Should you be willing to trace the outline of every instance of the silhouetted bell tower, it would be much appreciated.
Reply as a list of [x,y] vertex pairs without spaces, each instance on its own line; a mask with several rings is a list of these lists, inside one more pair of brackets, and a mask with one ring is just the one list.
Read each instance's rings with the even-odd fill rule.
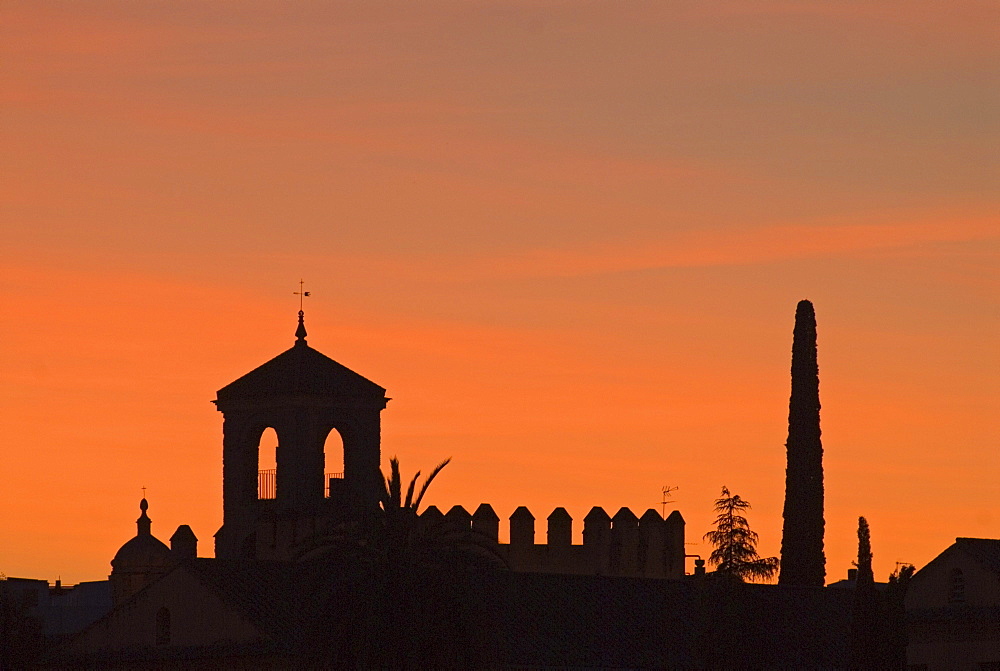
[[[300,310],[294,346],[218,391],[214,402],[223,414],[223,524],[216,536],[216,556],[220,558],[260,557],[257,547],[277,548],[273,557],[288,556],[292,551],[278,546],[308,545],[310,535],[319,534],[324,520],[360,517],[377,508],[382,482],[380,470],[380,414],[388,402],[385,389],[307,346],[304,313]],[[258,453],[261,436],[270,427],[278,434],[274,495],[263,496],[258,486]],[[331,431],[338,431],[342,440],[344,469],[341,482],[325,483],[324,444]],[[271,534],[270,545],[258,545],[257,533]]]

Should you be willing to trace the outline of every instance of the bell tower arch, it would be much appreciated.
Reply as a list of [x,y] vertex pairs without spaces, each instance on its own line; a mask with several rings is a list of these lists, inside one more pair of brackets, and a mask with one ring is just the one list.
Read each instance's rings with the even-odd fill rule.
[[[380,467],[380,414],[389,400],[383,388],[307,345],[303,313],[300,309],[294,346],[218,391],[214,402],[223,416],[223,524],[216,536],[216,556],[220,558],[246,558],[257,541],[252,538],[261,528],[261,521],[283,520],[292,524],[292,543],[319,518],[361,517],[377,508],[382,482]],[[343,446],[343,473],[325,473],[324,449],[331,431],[337,431]],[[258,471],[258,452],[263,432],[272,428],[277,436],[274,473]],[[328,482],[329,475],[337,476],[338,483]]]

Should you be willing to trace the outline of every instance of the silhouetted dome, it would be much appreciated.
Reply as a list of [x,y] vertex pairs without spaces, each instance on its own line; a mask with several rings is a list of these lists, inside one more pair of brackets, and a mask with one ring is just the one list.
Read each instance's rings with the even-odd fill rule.
[[144,497],[140,503],[141,514],[137,521],[137,535],[126,543],[120,548],[111,562],[113,570],[119,570],[129,568],[141,569],[167,566],[173,564],[175,560],[170,550],[166,545],[151,534],[151,521],[146,512],[148,508],[148,503]]
[[111,563],[114,570],[133,567],[154,567],[170,565],[174,560],[169,547],[152,535],[137,536],[128,541],[119,549]]

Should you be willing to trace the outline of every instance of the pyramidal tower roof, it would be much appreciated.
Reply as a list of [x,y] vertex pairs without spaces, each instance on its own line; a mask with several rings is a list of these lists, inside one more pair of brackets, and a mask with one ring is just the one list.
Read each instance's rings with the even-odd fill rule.
[[307,396],[344,401],[362,401],[385,402],[385,389],[307,345],[304,313],[300,310],[294,346],[217,391],[217,404],[232,401],[248,401]]

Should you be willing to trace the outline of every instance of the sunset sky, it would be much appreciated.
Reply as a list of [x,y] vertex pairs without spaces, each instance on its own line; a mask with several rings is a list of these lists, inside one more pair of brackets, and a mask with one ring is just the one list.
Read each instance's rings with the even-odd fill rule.
[[539,543],[552,508],[565,505],[580,529],[589,507],[658,509],[664,484],[687,521],[688,552],[707,556],[713,500],[724,485],[753,503],[750,518],[765,556],[779,554],[793,317],[797,300],[812,299],[817,312],[825,468],[827,581],[842,579],[856,556],[857,516],[870,520],[877,578],[884,581],[899,560],[922,566],[959,536],[1000,538],[1000,5],[991,1],[585,2],[579,0],[338,2],[8,1],[0,4],[0,424],[0,573],[68,582],[104,579],[115,551],[132,536],[144,485],[155,535],[165,541],[181,523],[191,524],[207,557],[221,521],[221,416],[210,402],[219,388],[293,345],[299,278],[306,281],[309,344],[386,388],[392,400],[383,415],[383,458],[398,455],[405,475],[453,456],[427,498],[441,508],[490,502],[504,520],[521,504],[533,510]]

